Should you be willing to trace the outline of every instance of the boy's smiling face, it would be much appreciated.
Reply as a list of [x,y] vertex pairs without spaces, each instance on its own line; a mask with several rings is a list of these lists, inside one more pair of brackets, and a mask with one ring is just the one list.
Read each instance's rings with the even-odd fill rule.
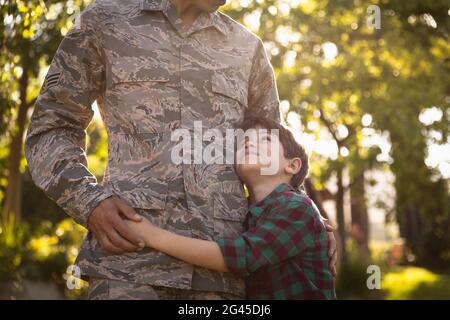
[[[288,182],[290,175],[293,171],[290,169],[291,163],[294,159],[288,160],[284,155],[284,151],[283,146],[280,142],[276,131],[265,129],[260,126],[256,126],[246,132],[251,134],[245,136],[245,141],[239,145],[236,158],[236,170],[240,178],[245,182],[258,180],[257,176],[262,179],[284,176],[285,174]],[[301,160],[299,166],[301,166]]]

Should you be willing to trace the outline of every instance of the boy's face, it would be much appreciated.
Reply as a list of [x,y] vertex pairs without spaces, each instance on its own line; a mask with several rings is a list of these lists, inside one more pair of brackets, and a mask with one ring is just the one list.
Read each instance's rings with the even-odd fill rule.
[[242,145],[238,145],[238,149],[236,158],[236,170],[239,176],[244,182],[248,181],[248,177],[252,177],[251,181],[257,176],[276,176],[285,173],[285,167],[289,165],[289,160],[284,157],[284,151],[276,133],[258,126],[247,131],[252,133],[245,137]]

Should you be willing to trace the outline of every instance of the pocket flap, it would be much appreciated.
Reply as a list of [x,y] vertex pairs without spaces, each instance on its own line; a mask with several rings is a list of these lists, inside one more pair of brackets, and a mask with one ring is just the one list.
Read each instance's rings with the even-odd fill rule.
[[165,209],[168,190],[168,184],[164,182],[152,183],[146,187],[137,186],[136,184],[128,181],[118,181],[116,182],[110,182],[107,187],[116,195],[134,208],[149,209]]
[[148,60],[140,59],[137,57],[121,57],[116,59],[112,62],[111,71],[111,82],[115,84],[119,83],[136,82],[168,82],[170,79],[168,70],[161,66],[155,65],[148,65]]
[[220,94],[234,99],[238,101],[241,105],[246,106],[247,104],[247,83],[235,75],[230,72],[217,70],[212,73],[211,80],[212,88],[212,92]]

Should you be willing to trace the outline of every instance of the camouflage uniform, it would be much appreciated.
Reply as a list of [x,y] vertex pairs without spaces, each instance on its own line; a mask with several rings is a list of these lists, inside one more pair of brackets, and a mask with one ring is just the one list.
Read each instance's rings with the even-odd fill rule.
[[132,282],[98,278],[91,278],[88,296],[88,300],[174,300],[221,300],[225,299],[230,300],[238,300],[242,298],[241,296],[232,293],[216,292],[211,291],[189,290],[177,289],[168,287],[154,286]]
[[[216,128],[221,132],[239,125],[247,114],[256,113],[279,120],[279,102],[273,70],[260,39],[230,18],[218,12],[201,14],[190,28],[186,27],[177,16],[176,10],[169,0],[99,0],[83,11],[79,24],[72,28],[62,42],[51,64],[32,116],[25,143],[25,153],[33,180],[52,199],[80,224],[86,227],[89,214],[105,198],[116,195],[124,200],[139,213],[157,225],[183,235],[210,240],[225,236],[235,236],[241,233],[246,212],[246,202],[243,189],[232,164],[175,164],[171,159],[171,148],[179,142],[171,141],[171,132],[179,127],[193,132],[194,121],[202,121],[202,129]],[[150,249],[139,252],[114,255],[104,251],[90,232],[82,245],[77,262],[85,276],[174,288],[244,294],[243,280],[235,276],[198,268]],[[93,116],[91,105],[96,100],[108,134],[108,160],[102,184],[88,169],[85,148],[86,129]],[[217,141],[202,141],[204,147]]]

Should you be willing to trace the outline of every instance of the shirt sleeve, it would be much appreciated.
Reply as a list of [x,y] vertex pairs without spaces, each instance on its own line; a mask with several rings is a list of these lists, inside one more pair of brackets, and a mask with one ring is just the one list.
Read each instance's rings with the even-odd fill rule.
[[301,254],[305,249],[314,245],[316,234],[315,230],[316,226],[315,211],[314,207],[306,203],[299,201],[291,201],[288,206],[280,209],[281,210],[273,209],[259,220],[255,226],[251,228],[239,237],[234,239],[222,238],[217,241],[218,244],[224,257],[225,263],[230,271],[237,274],[247,274],[255,271],[263,267],[274,265],[293,257]]
[[248,106],[245,115],[251,115],[258,114],[265,117],[280,121],[279,97],[273,68],[269,60],[262,41],[259,38],[253,59],[253,63],[251,68],[249,84]]
[[100,96],[103,89],[105,70],[100,47],[101,43],[96,16],[92,4],[81,15],[61,43],[53,59],[36,102],[27,132],[24,149],[30,173],[35,184],[44,191],[47,196],[55,202],[78,223],[86,227],[89,214],[100,202],[113,194],[97,183],[96,177],[87,168],[87,160],[85,151],[86,135],[86,129],[93,117],[92,103]]

